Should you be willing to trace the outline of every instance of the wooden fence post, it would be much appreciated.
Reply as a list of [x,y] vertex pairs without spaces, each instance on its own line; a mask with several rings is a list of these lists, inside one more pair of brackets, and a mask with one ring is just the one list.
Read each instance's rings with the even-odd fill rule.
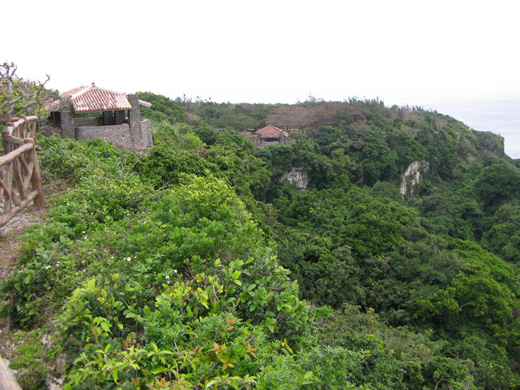
[[0,216],[0,228],[8,222],[19,212],[33,202],[35,206],[43,206],[45,203],[42,187],[40,168],[36,152],[36,126],[37,116],[30,117],[14,118],[8,125],[8,129],[2,132],[2,139],[4,151],[4,156],[0,156],[0,168],[3,169],[3,177],[0,177],[0,200],[4,199],[4,206],[3,215]]
[[31,178],[31,182],[33,189],[38,191],[38,195],[34,201],[35,206],[41,207],[45,205],[44,195],[43,194],[41,176],[40,171],[39,164],[36,152],[36,142],[35,138],[24,139],[24,143],[32,143],[33,147],[29,154],[29,158],[33,166],[33,170]]

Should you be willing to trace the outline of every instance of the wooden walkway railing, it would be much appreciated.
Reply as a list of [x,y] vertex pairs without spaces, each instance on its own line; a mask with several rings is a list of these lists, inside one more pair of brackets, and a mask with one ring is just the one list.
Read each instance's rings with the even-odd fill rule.
[[36,123],[38,118],[34,116],[27,117],[23,116],[7,123],[7,130],[2,132],[2,136],[4,155],[0,157],[0,168],[3,172],[0,178],[0,201],[3,201],[3,212],[0,217],[0,228],[8,223],[15,215],[26,207],[33,201],[35,206],[43,206],[45,202],[42,190],[42,186],[39,165],[36,153]]

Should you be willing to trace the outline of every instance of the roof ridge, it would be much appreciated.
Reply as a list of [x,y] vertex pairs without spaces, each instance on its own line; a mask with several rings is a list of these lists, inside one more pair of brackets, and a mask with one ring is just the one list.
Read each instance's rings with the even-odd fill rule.
[[72,100],[73,99],[82,95],[87,92],[91,90],[93,88],[90,86],[80,86],[81,89],[73,94],[72,94],[69,96]]
[[95,85],[93,86],[97,89],[99,89],[108,92],[113,93],[119,95],[127,96],[128,94],[126,92],[122,92],[116,91],[109,89],[99,87]]
[[115,91],[110,89],[104,88],[97,86],[94,82],[89,86],[79,86],[80,90],[69,96],[71,98],[75,98],[84,94],[85,93],[94,89],[96,89],[115,94],[118,95],[125,96],[129,95],[127,93]]
[[264,136],[263,134],[265,130],[267,133],[271,132],[271,135],[273,131],[278,133],[278,137],[281,134],[286,135],[284,136],[289,137],[289,133],[280,128],[279,128],[274,125],[270,123],[261,129],[257,130],[257,133],[261,135],[262,137]]

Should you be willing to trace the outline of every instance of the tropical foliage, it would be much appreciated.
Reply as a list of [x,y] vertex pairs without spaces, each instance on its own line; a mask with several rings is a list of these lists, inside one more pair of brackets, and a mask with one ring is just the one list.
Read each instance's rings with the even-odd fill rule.
[[[235,105],[179,99],[175,100],[145,92],[139,96],[153,105],[141,113],[152,120],[155,145],[144,157],[99,141],[80,142],[41,137],[40,161],[48,179],[64,181],[71,189],[56,199],[45,223],[31,229],[25,236],[18,266],[0,286],[7,303],[1,309],[19,329],[36,329],[54,322],[53,347],[44,357],[50,372],[54,359],[65,357],[64,376],[67,389],[465,389],[513,389],[519,386],[520,289],[518,271],[519,165],[504,155],[502,140],[497,136],[475,132],[453,118],[414,107],[386,107],[380,100],[325,102],[314,99],[295,105]],[[268,121],[290,130],[291,144],[256,148],[241,131],[263,125]],[[413,161],[420,167],[421,181],[401,195],[402,176]],[[307,190],[301,190],[281,177],[296,167],[307,172]]]

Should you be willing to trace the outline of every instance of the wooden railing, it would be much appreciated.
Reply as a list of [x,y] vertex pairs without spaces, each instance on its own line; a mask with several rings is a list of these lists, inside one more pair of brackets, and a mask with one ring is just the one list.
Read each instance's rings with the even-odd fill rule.
[[33,201],[35,206],[43,206],[45,202],[42,190],[42,186],[39,165],[36,153],[36,123],[38,118],[34,116],[27,117],[23,116],[7,123],[7,130],[2,132],[2,136],[4,155],[0,157],[0,169],[2,172],[0,179],[0,200],[3,204],[3,212],[0,218],[0,228],[8,223],[15,215],[26,207]]

